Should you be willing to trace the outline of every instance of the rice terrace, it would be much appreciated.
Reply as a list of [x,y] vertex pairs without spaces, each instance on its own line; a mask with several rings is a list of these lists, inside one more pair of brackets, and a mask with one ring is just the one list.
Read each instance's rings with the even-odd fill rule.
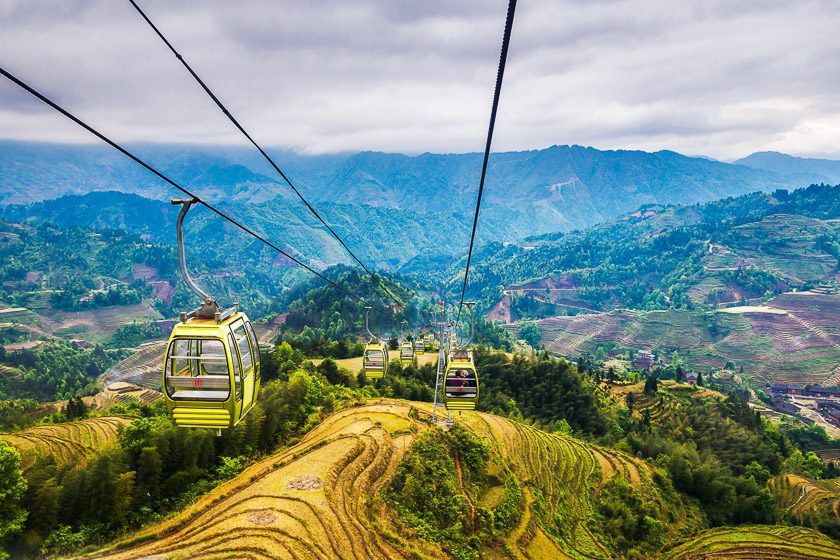
[[[387,489],[411,447],[412,441],[440,428],[429,428],[430,404],[382,400],[331,415],[297,444],[254,465],[189,508],[185,513],[90,556],[99,558],[134,559],[153,557],[332,558],[447,558],[447,551],[435,543],[417,547],[417,534],[402,523],[388,504]],[[629,486],[657,503],[665,530],[677,537],[691,517],[679,503],[669,502],[655,483],[651,466],[623,455],[565,436],[546,433],[523,424],[483,413],[467,413],[458,423],[490,443],[487,463],[479,480],[463,476],[464,466],[456,456],[453,468],[455,490],[463,495],[465,520],[478,535],[480,523],[503,505],[512,509],[481,553],[491,558],[607,558],[620,557],[593,521],[594,501],[606,483]],[[837,558],[840,547],[814,532],[798,530],[777,531],[755,527],[739,534],[703,533],[662,557],[671,558],[754,558],[758,549],[771,558],[786,558],[796,548],[799,558]]]

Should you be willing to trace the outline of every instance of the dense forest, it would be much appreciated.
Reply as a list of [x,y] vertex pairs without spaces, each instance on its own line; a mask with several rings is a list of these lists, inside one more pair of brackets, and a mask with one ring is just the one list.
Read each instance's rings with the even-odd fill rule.
[[7,352],[0,345],[0,364],[13,368],[14,375],[7,374],[0,377],[0,399],[16,399],[25,398],[47,401],[66,399],[75,395],[89,395],[98,391],[97,384],[98,378],[109,367],[126,355],[118,351],[107,351],[99,346],[89,349],[76,348],[67,342],[55,341],[45,343],[34,348]]

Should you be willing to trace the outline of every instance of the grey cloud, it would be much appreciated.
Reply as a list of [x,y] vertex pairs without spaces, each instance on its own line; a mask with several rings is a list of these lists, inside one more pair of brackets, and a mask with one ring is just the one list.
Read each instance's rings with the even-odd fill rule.
[[[532,0],[519,4],[494,146],[498,150],[533,149],[555,144],[590,144],[605,148],[670,149],[731,159],[761,148],[798,153],[837,153],[832,136],[840,131],[840,46],[833,38],[840,23],[840,4],[831,0],[780,1]],[[477,0],[416,2],[380,0],[298,2],[266,0],[227,2],[144,0],[143,8],[260,142],[310,152],[365,150],[418,152],[477,151],[483,146],[506,2]],[[241,143],[241,138],[127,3],[110,0],[7,0],[0,5],[0,63],[122,141]],[[0,137],[79,141],[79,134],[9,84],[0,84]]]

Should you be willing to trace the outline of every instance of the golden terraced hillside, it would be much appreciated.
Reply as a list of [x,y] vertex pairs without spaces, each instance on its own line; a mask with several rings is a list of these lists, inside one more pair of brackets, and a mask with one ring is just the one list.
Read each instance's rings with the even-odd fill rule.
[[[391,400],[381,400],[333,414],[292,447],[254,465],[173,518],[88,556],[97,558],[147,560],[202,558],[388,559],[393,560],[451,558],[443,546],[428,541],[401,522],[383,498],[383,492],[416,439],[429,430],[430,404]],[[647,464],[617,452],[603,449],[563,435],[546,433],[523,424],[484,413],[470,412],[456,416],[456,422],[487,441],[498,463],[521,483],[522,502],[513,525],[483,550],[483,557],[545,559],[620,557],[593,527],[595,501],[606,480],[618,476],[661,506],[669,539],[676,540],[689,524],[687,509],[678,503],[665,503],[650,479],[655,475]],[[505,499],[506,486],[491,473],[476,500],[466,495],[472,517],[480,507],[490,511]],[[685,543],[669,552],[669,558],[715,558],[719,556],[686,555]],[[713,550],[724,536],[700,534],[706,547]],[[821,541],[819,550],[840,554],[840,547]],[[787,537],[780,536],[766,545],[771,549]],[[827,558],[816,554],[801,558]]]
[[17,448],[21,455],[21,468],[25,471],[40,457],[49,455],[53,457],[57,465],[69,462],[77,463],[88,459],[106,447],[116,442],[119,428],[131,423],[130,417],[109,416],[53,425],[41,425],[10,434],[0,434],[0,438]]

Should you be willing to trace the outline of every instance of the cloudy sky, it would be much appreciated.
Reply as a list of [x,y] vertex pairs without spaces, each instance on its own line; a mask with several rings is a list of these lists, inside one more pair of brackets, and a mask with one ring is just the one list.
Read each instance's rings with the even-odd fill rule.
[[[602,0],[519,0],[493,149],[524,150],[559,144],[582,144],[604,149],[664,149],[731,160],[761,149],[840,158],[840,2],[833,0]],[[483,147],[506,7],[505,0],[346,0],[298,2],[274,0],[143,0],[139,3],[259,143],[311,153],[376,150],[410,153],[480,151]],[[240,144],[243,140],[126,0],[0,0],[0,65],[120,141],[190,142]],[[0,83],[0,138],[85,142],[91,139],[9,82]]]

